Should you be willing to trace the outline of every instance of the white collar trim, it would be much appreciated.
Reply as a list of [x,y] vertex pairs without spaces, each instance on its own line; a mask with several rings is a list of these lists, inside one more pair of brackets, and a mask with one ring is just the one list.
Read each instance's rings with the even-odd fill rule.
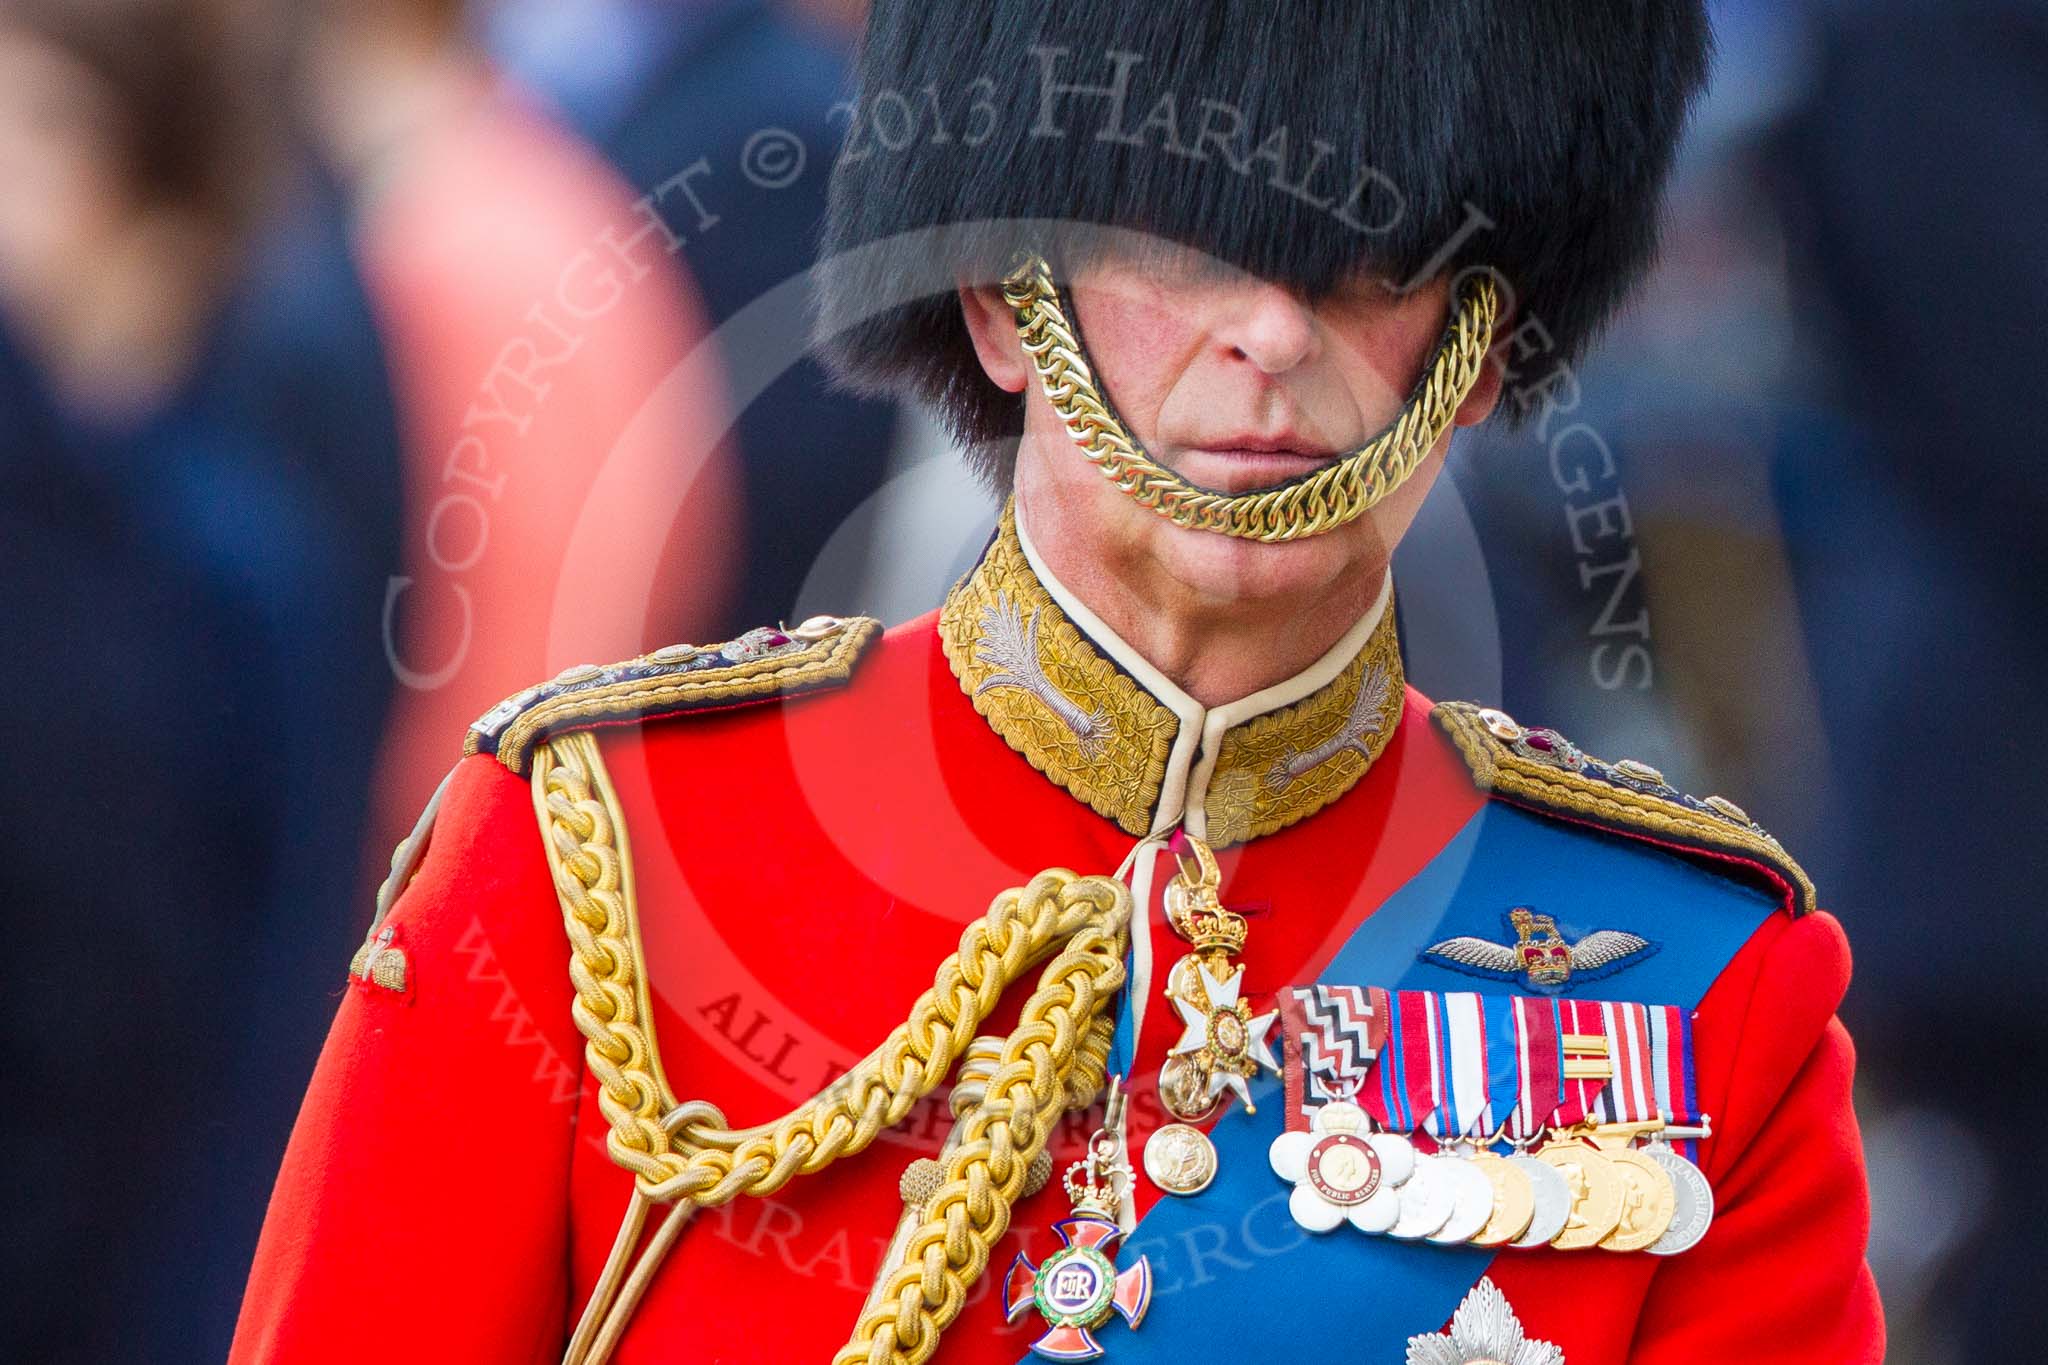
[[1372,605],[1338,642],[1300,673],[1239,699],[1209,709],[1171,681],[1110,628],[1051,572],[1033,543],[1019,505],[1013,518],[1019,543],[1033,573],[1064,614],[1100,650],[1176,716],[1179,723],[1154,812],[1151,835],[1157,838],[1182,823],[1193,837],[1207,838],[1206,799],[1224,736],[1236,726],[1298,702],[1330,684],[1358,656],[1388,610],[1392,592],[1391,572],[1385,577]]

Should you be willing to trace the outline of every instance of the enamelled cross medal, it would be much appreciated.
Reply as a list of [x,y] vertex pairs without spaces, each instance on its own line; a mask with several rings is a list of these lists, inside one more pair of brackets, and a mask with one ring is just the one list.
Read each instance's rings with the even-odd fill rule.
[[1152,1294],[1150,1261],[1141,1255],[1132,1266],[1119,1270],[1113,1257],[1125,1233],[1116,1218],[1132,1174],[1123,1154],[1124,1095],[1119,1084],[1112,1080],[1103,1126],[1090,1139],[1087,1155],[1066,1172],[1065,1185],[1073,1206],[1072,1216],[1054,1225],[1063,1245],[1037,1266],[1020,1252],[1013,1263],[1005,1286],[1004,1311],[1011,1322],[1034,1307],[1049,1327],[1029,1348],[1037,1355],[1054,1360],[1090,1360],[1105,1354],[1092,1334],[1115,1314],[1134,1330],[1141,1324]]

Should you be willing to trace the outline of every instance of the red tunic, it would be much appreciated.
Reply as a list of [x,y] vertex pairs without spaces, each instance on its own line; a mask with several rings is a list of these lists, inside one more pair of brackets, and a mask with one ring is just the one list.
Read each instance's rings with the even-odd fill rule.
[[[367,1344],[409,1360],[555,1361],[613,1240],[632,1182],[605,1154],[605,1130],[570,1009],[569,954],[526,780],[480,755],[457,771],[424,866],[388,921],[409,959],[409,993],[350,986],[280,1175],[238,1330],[236,1362],[356,1358]],[[808,1097],[893,1029],[994,893],[1053,865],[1108,874],[1130,851],[1132,835],[1032,770],[963,696],[928,617],[889,633],[835,692],[606,733],[605,754],[629,818],[657,1037],[675,1091],[717,1103],[736,1126],[774,1118]],[[1497,1258],[1490,1272],[1531,1336],[1556,1343],[1573,1365],[1629,1360],[1880,1360],[1883,1324],[1863,1255],[1869,1210],[1850,1096],[1851,1047],[1832,1013],[1849,979],[1846,943],[1831,917],[1767,918],[1706,994],[1695,1026],[1701,1105],[1717,1122],[1702,1155],[1720,1210],[1705,1243],[1678,1258],[1541,1251]],[[615,1358],[622,1362],[828,1360],[850,1334],[901,1207],[896,1182],[908,1160],[937,1152],[948,1115],[929,1101],[898,1132],[767,1199],[745,1198],[699,1216],[654,1281]],[[1258,908],[1242,960],[1253,995],[1312,977],[1350,931],[1435,855],[1486,799],[1412,691],[1389,744],[1352,789],[1309,818],[1223,853],[1226,902]],[[972,1301],[939,1347],[945,1365],[1019,1361],[1041,1324],[1000,1320],[998,1281],[1018,1248],[1042,1258],[1067,1204],[1055,1186],[1021,1204]],[[1153,1077],[1180,1028],[1162,1001],[1148,1006],[1135,1075]],[[1187,1246],[1172,1271],[1195,1286],[1229,1271],[1223,1249]],[[1141,1090],[1131,1116],[1133,1151],[1162,1119],[1155,1095]],[[1184,949],[1156,916],[1148,928],[1161,969]],[[1252,1351],[1220,1315],[1219,1352]],[[1089,1124],[1075,1117],[1060,1138],[1069,1156]],[[1135,1189],[1140,1211],[1161,1196],[1141,1175]]]

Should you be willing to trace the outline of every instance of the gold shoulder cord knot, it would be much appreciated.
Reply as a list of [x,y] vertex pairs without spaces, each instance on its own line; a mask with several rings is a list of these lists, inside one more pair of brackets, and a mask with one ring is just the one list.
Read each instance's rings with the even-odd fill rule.
[[350,964],[349,973],[352,978],[403,995],[408,987],[407,958],[404,949],[393,945],[394,931],[389,925],[378,930],[357,950]]
[[1231,494],[1197,486],[1153,460],[1125,430],[1093,375],[1077,328],[1067,313],[1047,260],[1032,254],[1003,281],[1004,296],[1047,399],[1083,455],[1125,494],[1178,526],[1264,542],[1283,542],[1332,530],[1358,518],[1402,484],[1437,446],[1482,371],[1498,315],[1498,290],[1483,271],[1470,274],[1459,289],[1455,310],[1423,379],[1395,419],[1368,444],[1306,476],[1263,490]]
[[[774,1123],[733,1130],[708,1103],[675,1103],[659,1070],[639,956],[631,863],[620,806],[593,736],[574,732],[536,746],[531,764],[533,797],[572,948],[573,1011],[599,1091],[610,1157],[635,1175],[635,1188],[615,1245],[568,1347],[564,1365],[593,1365],[608,1359],[655,1271],[694,1211],[748,1195],[767,1195],[866,1147],[943,1082],[1011,983],[1043,964],[1016,1029],[1003,1041],[980,1098],[966,1107],[944,1154],[939,1182],[835,1362],[913,1363],[928,1360],[980,1275],[1063,1112],[1090,1102],[1102,1083],[1113,1025],[1111,1002],[1122,985],[1132,903],[1120,881],[1051,869],[996,897],[986,914],[969,925],[904,1024],[840,1080]],[[656,1204],[674,1206],[641,1251],[647,1217]]]

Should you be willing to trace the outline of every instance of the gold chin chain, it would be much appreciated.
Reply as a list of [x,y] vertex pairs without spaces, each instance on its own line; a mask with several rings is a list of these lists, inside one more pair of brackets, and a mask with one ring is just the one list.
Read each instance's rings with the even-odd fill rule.
[[[617,1240],[571,1341],[564,1365],[595,1365],[609,1358],[655,1271],[695,1209],[722,1205],[743,1194],[765,1195],[866,1147],[943,1081],[1012,982],[1044,963],[1015,1030],[1005,1039],[980,1101],[963,1109],[941,1163],[943,1177],[835,1362],[910,1365],[928,1360],[980,1277],[1037,1160],[1066,1109],[1092,1104],[1103,1083],[1131,918],[1130,892],[1115,879],[1051,869],[996,897],[986,914],[969,925],[904,1024],[845,1076],[778,1121],[732,1130],[715,1108],[701,1100],[672,1105],[655,1056],[647,989],[637,950],[637,911],[622,812],[593,737],[579,732],[535,749],[532,792],[572,947],[573,1010],[608,1125],[607,1152],[635,1176],[635,1188]],[[672,1206],[642,1251],[642,1235],[655,1205]]]
[[1482,273],[1470,275],[1461,290],[1454,316],[1431,361],[1427,376],[1395,419],[1367,445],[1307,475],[1264,490],[1232,494],[1201,488],[1153,460],[1124,429],[1105,395],[1099,389],[1045,258],[1033,255],[1003,280],[1003,290],[1046,397],[1087,459],[1128,496],[1179,526],[1273,544],[1324,533],[1355,520],[1398,488],[1437,445],[1481,372],[1498,312],[1498,295],[1492,280]]

